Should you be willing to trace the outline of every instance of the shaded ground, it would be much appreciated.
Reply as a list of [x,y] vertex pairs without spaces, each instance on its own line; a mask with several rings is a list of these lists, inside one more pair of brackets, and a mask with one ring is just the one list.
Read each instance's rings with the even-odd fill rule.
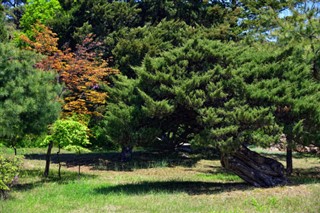
[[168,193],[185,192],[190,195],[195,195],[214,194],[239,190],[243,191],[253,189],[253,187],[241,182],[237,183],[223,183],[213,182],[191,181],[167,181],[153,182],[143,181],[145,182],[125,184],[108,187],[104,187],[96,188],[95,192],[99,194],[117,194],[136,195],[140,195],[152,193],[161,193],[163,192]]
[[[221,167],[216,153],[210,153],[211,156],[206,155],[205,157],[202,155],[194,153],[187,157],[175,152],[146,152],[141,151],[133,153],[132,160],[129,162],[120,162],[120,155],[118,152],[98,153],[87,153],[79,155],[70,153],[66,153],[60,154],[60,160],[63,166],[70,171],[77,171],[77,165],[81,165],[81,174],[86,176],[85,171],[133,171],[141,169],[164,168],[185,167],[184,171],[194,172],[194,169],[203,158],[211,158],[212,161],[214,158],[217,164],[211,165],[207,163],[202,169],[197,169],[197,172],[201,172],[205,175],[219,175],[227,177],[230,173]],[[289,179],[289,185],[299,184],[320,183],[320,158],[318,162],[308,162],[308,158],[313,158],[314,160],[315,155],[299,153],[295,153],[293,158],[299,160],[299,164],[293,166],[295,167],[292,175]],[[285,161],[285,153],[281,152],[272,152],[270,153],[261,153],[264,155],[280,161]],[[25,158],[29,160],[45,160],[45,154],[26,154]],[[170,187],[169,190],[172,189],[170,182],[166,183],[161,182],[158,184],[152,183],[155,189]],[[111,190],[120,191],[127,187],[135,192],[135,185],[130,185],[126,186],[120,186]],[[52,163],[57,165],[57,155],[52,153]],[[202,187],[213,187],[211,182],[209,185],[202,185]],[[174,183],[178,186],[185,187],[182,183]],[[139,183],[138,188],[142,186],[148,183]],[[40,176],[42,175],[42,171],[35,171]],[[214,191],[219,191],[216,184]],[[71,178],[76,179],[79,177],[75,176]],[[190,183],[186,183],[185,185],[192,184]],[[236,185],[232,185],[231,188],[235,186]],[[227,188],[227,186],[222,186]]]
[[[143,152],[134,152],[131,161],[127,162],[120,162],[120,155],[118,152],[98,153],[85,153],[80,155],[69,153],[64,153],[59,155],[60,162],[67,167],[73,167],[78,165],[91,167],[91,169],[96,170],[121,171],[131,171],[134,169],[142,169],[160,167],[169,167],[180,166],[191,167],[195,165],[203,156],[195,154],[189,157],[188,155],[184,154],[182,155],[178,153],[174,152]],[[24,158],[31,160],[45,160],[45,154],[26,154]],[[58,163],[58,158],[56,154],[52,154],[51,161],[53,163]]]
[[23,178],[33,179],[33,181],[22,182],[20,181],[12,187],[14,188],[12,189],[19,191],[23,191],[30,190],[37,187],[41,187],[45,184],[48,183],[67,184],[71,181],[76,181],[80,179],[80,178],[84,178],[89,179],[98,177],[96,176],[98,175],[81,173],[80,176],[77,173],[73,172],[62,171],[62,177],[64,177],[60,179],[57,175],[52,175],[48,178],[43,178],[43,170],[41,169],[22,169],[19,175],[19,179],[25,179]]

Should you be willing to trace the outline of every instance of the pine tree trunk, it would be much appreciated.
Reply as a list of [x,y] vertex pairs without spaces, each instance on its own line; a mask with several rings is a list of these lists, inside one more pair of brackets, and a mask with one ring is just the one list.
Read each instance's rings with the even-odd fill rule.
[[11,143],[11,145],[14,151],[15,157],[17,154],[17,146],[16,148],[17,142],[19,139],[18,140],[19,136],[18,138],[14,138]]
[[222,166],[238,175],[240,177],[247,182],[257,187],[271,187],[280,185],[284,185],[287,183],[287,179],[285,175],[285,170],[283,165],[277,161],[273,159],[262,156],[257,153],[250,150],[246,147],[242,146],[241,148],[232,154],[223,155],[221,159]]
[[286,137],[286,145],[287,143],[286,150],[286,172],[287,176],[290,176],[292,174],[293,168],[292,152],[293,144],[293,138],[292,129],[290,128],[288,132],[287,130]]
[[49,176],[49,172],[51,157],[51,151],[53,146],[53,142],[51,141],[48,146],[46,157],[46,162],[44,174],[44,177],[48,177]]
[[132,153],[133,147],[125,146],[122,147],[121,156],[121,162],[126,162],[130,160],[131,160],[132,156]]
[[286,150],[287,148],[286,155],[286,170],[287,176],[290,176],[292,174],[293,168],[292,152],[292,149],[291,144],[288,144]]

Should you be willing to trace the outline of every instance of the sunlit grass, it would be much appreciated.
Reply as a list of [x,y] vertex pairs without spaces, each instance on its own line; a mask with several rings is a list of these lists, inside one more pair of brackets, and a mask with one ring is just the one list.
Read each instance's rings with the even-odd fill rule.
[[[294,176],[290,179],[292,183],[288,186],[265,189],[261,188],[255,188],[246,184],[238,177],[221,168],[219,160],[200,160],[192,161],[187,158],[187,163],[182,160],[176,160],[169,158],[145,159],[143,164],[137,159],[132,162],[129,170],[122,169],[123,164],[115,161],[109,162],[108,166],[118,163],[119,169],[111,168],[101,164],[101,168],[97,169],[99,164],[82,165],[81,176],[78,175],[76,166],[67,167],[65,163],[62,169],[62,179],[58,179],[57,166],[54,162],[51,166],[52,170],[49,178],[42,178],[44,161],[40,159],[25,158],[24,168],[20,175],[19,183],[10,194],[11,198],[5,201],[0,201],[0,213],[57,212],[161,212],[288,212],[320,212],[320,183],[319,175],[320,161],[315,155],[307,158],[295,158],[295,166]],[[41,149],[41,153],[45,153],[45,149]]]
[[213,174],[209,173],[205,174],[197,174],[197,178],[198,177],[204,180],[211,181],[228,182],[240,182],[243,180],[234,174],[224,173],[216,172],[218,173]]

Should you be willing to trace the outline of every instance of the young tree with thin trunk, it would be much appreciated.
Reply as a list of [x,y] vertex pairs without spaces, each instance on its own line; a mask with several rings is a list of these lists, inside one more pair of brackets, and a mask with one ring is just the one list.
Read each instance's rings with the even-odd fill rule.
[[[61,179],[61,170],[60,153],[61,149],[72,151],[79,155],[83,152],[87,152],[90,151],[84,147],[90,144],[88,134],[88,130],[87,126],[77,121],[72,120],[57,120],[53,125],[50,133],[46,138],[42,144],[47,145],[52,148],[53,144],[58,147],[57,157],[59,166],[58,171],[58,175]],[[46,167],[44,175],[47,177],[49,173],[49,167],[50,166]],[[80,161],[78,167],[78,171],[80,176]]]

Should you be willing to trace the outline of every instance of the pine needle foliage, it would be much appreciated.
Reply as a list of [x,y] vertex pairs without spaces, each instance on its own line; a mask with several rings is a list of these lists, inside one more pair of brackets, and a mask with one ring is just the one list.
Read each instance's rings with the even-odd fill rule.
[[[255,144],[266,147],[277,141],[281,132],[287,134],[288,138],[300,141],[317,143],[319,136],[318,132],[320,111],[318,107],[320,100],[319,85],[312,76],[310,59],[302,48],[279,48],[269,43],[260,43],[250,46],[239,43],[215,41],[204,39],[191,39],[182,46],[163,53],[158,57],[145,57],[142,66],[134,68],[138,79],[127,79],[129,86],[131,81],[135,83],[131,94],[140,102],[122,102],[124,108],[135,108],[140,114],[145,127],[156,129],[162,141],[169,141],[174,144],[189,141],[207,146],[209,145],[217,147],[224,152],[231,152],[243,145]],[[121,102],[121,94],[118,98]]]
[[113,82],[117,82],[113,86],[108,88],[107,91],[109,93],[110,97],[107,104],[105,118],[103,122],[103,125],[108,141],[121,147],[131,147],[139,145],[146,147],[150,147],[154,145],[156,136],[160,135],[162,133],[158,129],[147,124],[153,123],[152,118],[147,118],[142,110],[141,111],[142,100],[138,93],[137,87],[138,85],[138,81],[134,79],[130,79],[127,77],[122,75],[118,75],[113,78]]
[[47,126],[56,120],[60,111],[60,105],[58,102],[57,98],[60,88],[55,82],[55,77],[53,73],[49,72],[43,72],[34,68],[35,65],[39,56],[29,51],[23,51],[15,48],[8,44],[0,44],[0,137],[11,138],[17,138],[22,137],[27,134],[39,134],[47,129]]
[[244,143],[269,143],[274,140],[273,135],[269,131],[276,131],[278,125],[273,125],[274,121],[272,114],[272,107],[254,106],[247,102],[246,84],[238,73],[236,59],[247,48],[230,43],[224,43],[217,41],[211,41],[203,39],[189,40],[183,47],[174,49],[165,53],[160,58],[146,58],[141,68],[135,69],[141,83],[138,87],[144,102],[142,109],[147,116],[159,119],[155,123],[161,131],[166,133],[168,140],[173,140],[177,143],[194,140],[198,143],[210,144],[216,146],[225,151],[232,151]]
[[248,70],[243,76],[248,85],[249,101],[253,101],[260,105],[271,106],[275,108],[273,115],[276,119],[276,123],[281,126],[290,143],[297,143],[307,145],[311,143],[315,144],[319,144],[319,135],[320,113],[319,109],[320,97],[320,86],[313,74],[313,55],[310,55],[302,45],[293,47],[289,45],[285,48],[277,49],[273,47],[265,45],[263,51],[261,47],[256,49],[257,56],[252,60],[252,54],[244,56],[241,60],[251,60],[251,62],[245,62],[242,69]]
[[7,40],[8,34],[7,36],[7,31],[5,26],[5,22],[4,9],[2,5],[0,5],[0,42],[3,42]]

